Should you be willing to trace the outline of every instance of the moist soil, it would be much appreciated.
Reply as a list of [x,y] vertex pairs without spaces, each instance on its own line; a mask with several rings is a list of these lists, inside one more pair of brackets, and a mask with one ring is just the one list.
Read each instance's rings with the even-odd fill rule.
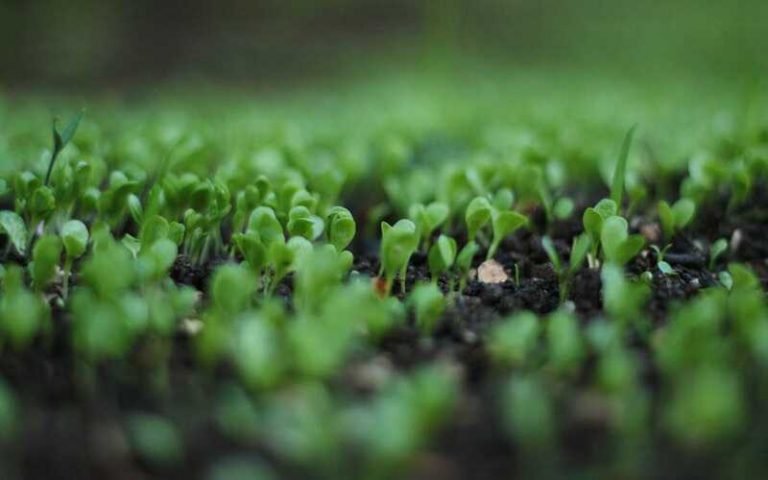
[[[216,429],[212,410],[215,392],[235,376],[230,371],[202,372],[194,361],[188,336],[178,334],[169,350],[168,369],[159,371],[143,360],[159,347],[150,338],[140,343],[128,359],[91,369],[80,363],[69,348],[69,320],[63,311],[54,308],[54,335],[20,354],[4,349],[0,355],[0,374],[16,393],[25,415],[16,441],[0,445],[0,478],[51,479],[200,479],[214,461],[228,454],[255,454],[275,468],[281,478],[313,478],[313,473],[276,459],[265,446],[252,442],[233,442]],[[403,372],[439,359],[455,365],[462,375],[462,394],[455,414],[429,447],[412,463],[408,479],[494,479],[521,476],[545,477],[550,468],[580,469],[599,464],[612,445],[606,418],[600,411],[601,397],[577,380],[573,395],[561,406],[568,414],[557,450],[523,455],[504,432],[498,413],[498,386],[501,380],[483,345],[490,327],[507,315],[526,309],[544,315],[560,307],[558,279],[541,246],[541,236],[525,231],[505,240],[496,258],[510,274],[510,280],[490,285],[471,279],[462,292],[456,294],[433,335],[425,339],[410,322],[387,335],[373,350],[356,355],[330,384],[347,395],[365,398],[377,388],[363,372],[373,366]],[[646,250],[626,268],[632,276],[653,270],[652,294],[645,311],[655,327],[663,326],[673,305],[717,284],[717,272],[725,267],[725,261],[746,262],[756,271],[764,287],[768,287],[768,203],[765,189],[761,187],[745,207],[725,211],[726,200],[702,207],[699,222],[675,238],[665,256],[677,274],[664,276],[655,267],[655,253]],[[149,466],[131,454],[122,429],[128,414],[138,412],[159,413],[181,424],[186,450],[182,466],[166,467]],[[680,454],[660,435],[654,436],[654,464],[645,468],[653,478],[702,478],[718,468],[717,459],[703,455],[692,458]],[[603,314],[600,274],[585,267],[574,276],[567,301],[584,325]],[[223,260],[219,259],[199,267],[183,256],[178,258],[170,274],[175,281],[204,291],[211,273]],[[572,238],[582,230],[578,221],[554,223],[549,232],[563,258],[567,258]],[[375,245],[357,252],[354,272],[374,276],[379,268]],[[658,380],[647,345],[640,339],[634,347],[644,363],[644,377],[653,396]],[[406,289],[430,276],[424,255],[415,255],[407,271]],[[709,271],[706,248],[719,237],[730,240],[730,253]],[[290,304],[292,290],[289,277],[276,292]],[[589,379],[595,362],[588,358],[577,378]],[[651,222],[636,217],[631,223],[638,230]],[[7,470],[9,464],[19,464],[19,470]],[[392,294],[403,297],[398,285]]]

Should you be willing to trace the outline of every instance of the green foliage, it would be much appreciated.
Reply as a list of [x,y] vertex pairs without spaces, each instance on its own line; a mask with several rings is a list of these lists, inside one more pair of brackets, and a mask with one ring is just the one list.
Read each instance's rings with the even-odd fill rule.
[[556,431],[554,408],[551,402],[550,397],[541,382],[537,378],[530,376],[516,376],[506,384],[502,393],[502,409],[504,426],[513,438],[520,442],[525,449],[538,449],[546,447],[552,442]]
[[446,301],[442,293],[435,283],[424,283],[416,286],[410,294],[408,300],[409,303],[414,312],[416,325],[424,334],[429,334],[433,332],[445,308]]
[[45,178],[44,184],[48,186],[57,157],[72,139],[76,132],[85,112],[81,110],[78,114],[73,117],[63,130],[59,131],[57,127],[57,120],[55,117],[52,123],[52,131],[53,143],[49,165]]
[[328,235],[329,242],[339,251],[344,250],[351,242],[355,236],[356,232],[356,224],[350,211],[344,207],[336,206],[331,209],[327,215]]
[[640,235],[630,235],[628,232],[628,226],[627,222],[624,218],[617,216],[607,217],[603,223],[600,235],[600,240],[606,260],[620,265],[624,265],[637,255],[644,246],[645,242],[644,238]]
[[563,264],[553,242],[550,237],[546,236],[542,237],[542,247],[552,263],[554,268],[558,275],[559,283],[560,298],[561,302],[567,299],[572,279],[575,274],[581,267],[587,257],[591,243],[590,238],[586,233],[573,238],[571,249],[569,262],[567,266]]
[[184,446],[177,429],[170,421],[160,416],[145,414],[133,414],[127,421],[126,427],[129,441],[135,453],[150,464],[160,467],[168,467],[184,460]]
[[380,255],[381,267],[381,273],[385,276],[387,284],[387,292],[389,292],[395,277],[399,275],[401,282],[401,288],[404,292],[406,270],[411,256],[417,250],[419,238],[416,226],[411,220],[403,219],[397,222],[392,226],[386,222],[382,222],[381,229],[382,235]]
[[493,238],[487,254],[487,259],[493,258],[502,240],[513,233],[520,228],[528,225],[528,218],[521,214],[513,211],[501,211],[494,209],[492,215]]
[[574,375],[579,369],[586,353],[582,335],[579,329],[578,319],[566,311],[559,310],[549,316],[546,331],[546,338],[548,350],[548,365],[555,371],[563,375]]
[[537,345],[541,329],[538,318],[532,312],[521,312],[505,319],[493,327],[489,337],[488,351],[496,363],[507,366],[522,366],[528,362]]
[[0,234],[3,234],[7,236],[10,243],[16,250],[19,254],[24,255],[27,248],[27,228],[22,218],[14,212],[10,211],[0,211]]
[[696,205],[691,199],[683,198],[676,202],[671,206],[665,201],[660,201],[658,205],[658,214],[664,235],[664,239],[671,240],[674,235],[688,225],[693,219],[696,209]]
[[80,258],[86,251],[89,239],[89,233],[85,224],[78,220],[70,220],[63,225],[60,230],[60,234],[67,258],[72,260]]
[[438,228],[445,223],[449,216],[450,212],[450,208],[447,204],[439,202],[433,202],[426,206],[419,204],[412,205],[409,211],[409,217],[415,224],[419,233],[419,236],[423,245],[428,248],[433,232]]
[[41,297],[29,291],[23,283],[23,270],[16,266],[7,266],[3,278],[3,293],[0,299],[0,330],[2,334],[0,338],[0,344],[9,343],[14,349],[22,349],[28,346],[47,326],[50,314],[48,307],[43,301]]
[[465,220],[467,228],[467,238],[471,241],[475,240],[479,231],[491,220],[493,208],[487,198],[483,197],[476,197],[471,201],[467,207],[465,215]]
[[437,281],[438,277],[442,274],[447,272],[454,264],[456,260],[457,250],[457,245],[454,239],[445,235],[440,235],[435,243],[430,249],[428,255],[428,262],[429,268],[433,281]]
[[629,152],[636,127],[635,125],[629,129],[624,138],[614,172],[611,184],[611,200],[615,203],[618,208],[621,208],[623,203],[623,197],[625,188],[626,170]]
[[30,271],[33,283],[38,291],[45,289],[49,283],[53,281],[62,253],[62,243],[59,237],[51,235],[46,235],[37,240],[33,252],[33,260],[30,266]]

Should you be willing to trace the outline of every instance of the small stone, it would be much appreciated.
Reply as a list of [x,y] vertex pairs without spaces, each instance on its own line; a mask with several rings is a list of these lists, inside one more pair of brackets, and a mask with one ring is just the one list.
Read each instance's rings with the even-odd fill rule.
[[661,231],[658,223],[654,222],[641,225],[639,230],[642,236],[650,243],[657,243],[660,239],[661,235]]
[[495,260],[491,259],[483,262],[478,268],[478,279],[481,283],[490,284],[495,284],[504,283],[509,278],[502,265]]
[[731,253],[736,253],[741,245],[743,238],[743,234],[741,229],[735,229],[733,233],[730,240],[730,249]]
[[190,318],[186,318],[181,321],[179,326],[179,330],[183,333],[190,337],[197,336],[203,328],[203,322],[198,319]]

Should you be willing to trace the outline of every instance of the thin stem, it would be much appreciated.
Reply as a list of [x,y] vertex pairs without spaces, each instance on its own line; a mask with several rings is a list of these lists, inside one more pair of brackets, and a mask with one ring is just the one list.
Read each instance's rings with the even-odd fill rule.
[[58,154],[59,153],[55,150],[54,150],[51,155],[51,159],[50,160],[48,169],[45,178],[44,185],[47,186],[49,185],[50,179]]

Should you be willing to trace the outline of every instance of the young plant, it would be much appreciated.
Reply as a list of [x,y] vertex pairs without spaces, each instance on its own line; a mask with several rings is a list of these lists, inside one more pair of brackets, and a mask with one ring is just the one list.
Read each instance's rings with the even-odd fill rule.
[[442,225],[443,225],[448,218],[450,213],[450,208],[447,204],[440,202],[433,202],[428,205],[418,204],[413,205],[409,210],[409,217],[416,225],[423,249],[428,251],[433,232]]
[[36,242],[33,252],[33,261],[30,265],[30,271],[34,286],[36,291],[40,292],[44,290],[54,279],[61,255],[62,247],[62,243],[59,237],[51,235],[45,235]]
[[479,245],[474,241],[469,241],[458,254],[455,261],[456,269],[460,276],[459,287],[459,291],[463,291],[466,286],[474,257],[476,256],[480,249]]
[[507,318],[494,326],[490,333],[487,347],[491,357],[497,364],[507,367],[511,366],[520,367],[529,362],[532,354],[538,343],[540,332],[539,320],[533,312],[524,311]]
[[41,296],[28,290],[23,281],[23,269],[14,265],[9,265],[4,272],[3,285],[3,293],[0,299],[0,344],[10,343],[11,347],[18,350],[27,347],[39,333],[47,328],[49,321],[49,308]]
[[553,442],[556,431],[556,424],[554,407],[550,396],[539,378],[529,375],[525,376],[516,376],[507,383],[502,393],[502,413],[503,425],[506,431],[527,450],[539,450],[547,448]]
[[75,116],[74,116],[61,132],[57,127],[57,120],[55,117],[52,123],[52,133],[53,143],[49,165],[44,182],[45,187],[49,184],[51,175],[57,158],[61,152],[72,139],[76,132],[85,111],[81,111]]
[[477,239],[478,234],[481,230],[491,219],[493,208],[487,198],[483,197],[476,197],[468,204],[465,214],[465,220],[467,227],[468,237],[467,235],[468,241],[473,241]]
[[695,214],[696,209],[696,205],[693,200],[686,198],[682,198],[676,202],[671,206],[665,201],[660,201],[658,205],[658,214],[665,240],[669,241],[681,230],[691,222]]
[[642,327],[642,319],[641,308],[649,296],[650,291],[647,285],[641,282],[630,280],[626,278],[622,267],[612,263],[604,264],[601,272],[603,304],[606,311],[611,317],[617,319],[623,326],[632,323]]
[[340,252],[346,248],[352,241],[356,233],[356,223],[350,211],[344,207],[338,206],[330,208],[326,221],[327,225],[328,241]]
[[517,212],[509,210],[505,211],[494,209],[492,212],[492,216],[493,238],[487,253],[487,259],[493,258],[500,244],[503,239],[528,223],[527,217]]
[[714,242],[710,247],[708,267],[710,271],[714,271],[716,267],[718,259],[728,250],[729,244],[727,239],[721,238]]
[[576,272],[580,269],[589,252],[591,241],[587,233],[574,237],[571,249],[569,262],[566,266],[562,261],[550,237],[546,236],[542,237],[542,246],[553,265],[558,277],[559,282],[560,302],[567,300],[571,281]]
[[428,263],[433,282],[436,282],[441,274],[448,272],[454,264],[456,259],[457,249],[456,241],[451,237],[441,234],[434,245],[430,248],[428,256]]
[[578,371],[585,356],[586,351],[577,319],[573,314],[564,310],[559,310],[549,316],[546,331],[548,363],[551,368],[561,375],[572,376]]
[[651,249],[655,251],[657,263],[657,267],[660,272],[665,275],[675,275],[676,273],[670,264],[664,260],[665,255],[668,250],[671,246],[671,244],[661,249],[655,245],[651,245]]
[[605,221],[609,218],[616,215],[618,211],[618,206],[612,199],[601,199],[594,207],[590,207],[585,210],[582,219],[584,230],[589,236],[591,241],[590,262],[591,268],[596,266],[601,244],[601,234]]
[[630,235],[628,232],[629,227],[627,222],[623,217],[617,216],[613,216],[606,219],[602,226],[600,237],[604,255],[607,261],[620,265],[624,265],[637,255],[641,251],[645,244],[644,236],[638,235]]
[[381,226],[382,236],[380,255],[381,265],[380,275],[384,276],[386,283],[385,292],[389,295],[395,278],[399,275],[401,283],[401,291],[405,292],[405,280],[407,268],[410,258],[417,249],[419,238],[416,226],[411,220],[402,219],[390,226],[387,222],[382,222]]
[[424,283],[416,286],[408,297],[408,302],[414,310],[416,325],[423,334],[428,335],[432,333],[436,327],[437,323],[445,308],[446,301],[442,293],[435,283]]
[[623,204],[623,197],[625,189],[626,170],[630,148],[636,128],[636,126],[634,126],[629,129],[624,138],[613,176],[611,185],[610,198],[620,210]]
[[62,226],[60,233],[65,252],[64,275],[62,295],[65,300],[68,296],[69,284],[73,262],[83,256],[87,248],[89,237],[89,233],[85,224],[78,220],[70,220]]

